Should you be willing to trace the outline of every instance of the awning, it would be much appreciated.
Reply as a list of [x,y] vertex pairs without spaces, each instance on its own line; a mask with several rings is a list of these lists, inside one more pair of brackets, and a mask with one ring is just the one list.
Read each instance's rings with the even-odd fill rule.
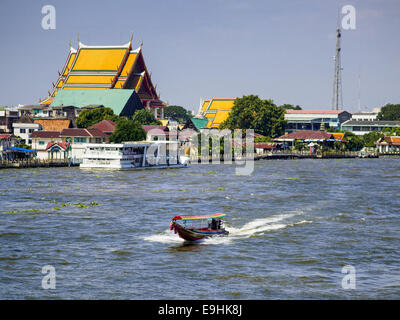
[[29,149],[15,147],[11,147],[10,149],[18,152],[31,152],[33,153],[37,151]]
[[197,216],[176,216],[171,220],[195,220],[212,219],[221,218],[227,215],[223,213],[216,213],[216,214]]

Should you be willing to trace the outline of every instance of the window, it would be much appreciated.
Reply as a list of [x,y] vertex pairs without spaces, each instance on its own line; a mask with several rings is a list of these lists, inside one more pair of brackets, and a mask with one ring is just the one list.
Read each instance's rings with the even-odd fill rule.
[[86,138],[78,137],[74,137],[74,142],[77,143],[86,143]]
[[39,141],[39,145],[42,146],[46,143],[43,141]]
[[33,133],[34,131],[34,129],[29,129],[29,133]]
[[26,129],[22,129],[21,127],[20,132],[21,133],[26,133]]

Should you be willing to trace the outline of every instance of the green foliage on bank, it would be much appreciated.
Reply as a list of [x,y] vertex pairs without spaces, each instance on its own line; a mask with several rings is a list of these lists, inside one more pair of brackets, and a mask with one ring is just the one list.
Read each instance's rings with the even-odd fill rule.
[[172,119],[175,120],[180,123],[186,123],[189,119],[193,117],[192,113],[184,108],[180,106],[175,105],[171,105],[164,109],[164,117],[168,119]]
[[103,120],[108,120],[117,121],[119,115],[115,115],[113,110],[111,108],[105,107],[100,107],[98,108],[90,109],[86,109],[80,112],[78,117],[76,120],[76,124],[78,128],[87,128]]
[[162,123],[158,120],[156,119],[154,115],[150,110],[146,109],[140,109],[142,110],[137,110],[133,115],[132,120],[137,123],[141,125],[162,125]]
[[248,96],[244,96],[235,100],[234,105],[227,119],[221,124],[220,129],[228,129],[232,130],[237,129],[254,129],[255,132],[268,137],[276,137],[282,135],[287,125],[287,121],[284,119],[285,109],[274,104],[272,100],[262,100],[256,95],[250,95]]
[[386,104],[385,106],[380,109],[382,110],[378,113],[377,117],[377,120],[388,121],[400,121],[400,104]]
[[141,124],[135,121],[129,119],[125,117],[119,117],[116,123],[115,129],[110,137],[110,141],[115,143],[119,143],[129,141],[141,141],[146,139],[146,132],[141,128]]

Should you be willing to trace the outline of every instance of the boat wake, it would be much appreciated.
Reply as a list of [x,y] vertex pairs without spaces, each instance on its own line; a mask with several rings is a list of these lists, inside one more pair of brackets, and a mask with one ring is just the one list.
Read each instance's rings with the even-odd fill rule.
[[[245,239],[254,236],[260,236],[268,232],[303,224],[312,223],[312,221],[304,220],[293,222],[293,218],[299,215],[299,213],[293,213],[289,214],[280,214],[269,217],[256,219],[249,222],[239,228],[231,226],[227,223],[225,223],[226,230],[230,231],[228,236],[217,236],[204,239],[198,243],[205,244],[229,244],[236,240]],[[145,241],[175,244],[181,244],[186,242],[168,229],[160,233],[144,237]]]

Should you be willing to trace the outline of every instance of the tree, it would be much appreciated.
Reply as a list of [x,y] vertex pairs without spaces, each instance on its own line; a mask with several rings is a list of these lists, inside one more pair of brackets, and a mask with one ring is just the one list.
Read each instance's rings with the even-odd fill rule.
[[146,139],[146,132],[143,130],[138,122],[135,122],[125,117],[120,117],[117,121],[114,131],[110,137],[110,141],[115,143],[119,143],[129,141],[141,141]]
[[287,120],[284,120],[285,109],[274,104],[272,100],[263,100],[255,95],[250,95],[248,96],[244,96],[235,100],[234,105],[227,119],[221,124],[220,129],[226,128],[231,130],[238,129],[254,129],[255,132],[268,137],[275,137],[283,134],[287,124]]
[[154,115],[150,110],[146,109],[140,109],[142,110],[137,110],[133,115],[133,121],[141,125],[162,125],[162,123],[158,120],[156,119]]
[[378,120],[389,121],[400,121],[400,104],[387,104],[383,107],[382,107],[380,112],[378,113],[377,118]]
[[376,131],[372,131],[362,136],[363,143],[365,147],[375,147],[378,140],[384,136],[382,133]]
[[302,108],[298,105],[295,106],[291,104],[284,104],[279,107],[281,107],[285,109],[300,110],[302,110]]
[[77,127],[82,128],[88,128],[88,127],[97,123],[103,120],[109,120],[116,121],[118,118],[118,116],[114,114],[113,110],[111,108],[105,107],[100,107],[98,108],[90,109],[86,109],[80,112],[76,122]]
[[184,123],[193,116],[191,112],[180,106],[175,105],[171,105],[164,109],[164,114],[165,118],[171,118],[181,123]]
[[363,147],[364,146],[362,137],[358,136],[351,132],[346,132],[344,136],[344,140],[348,141],[347,142],[345,145],[346,149],[350,151],[358,151],[362,149]]

